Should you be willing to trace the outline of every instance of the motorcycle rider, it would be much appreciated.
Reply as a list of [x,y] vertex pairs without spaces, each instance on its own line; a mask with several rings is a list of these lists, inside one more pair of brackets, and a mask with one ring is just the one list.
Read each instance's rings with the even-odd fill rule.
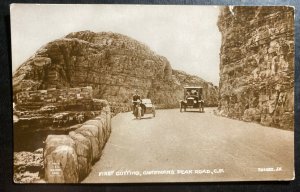
[[132,101],[137,101],[141,99],[140,95],[139,95],[137,90],[134,91],[135,95],[134,93]]

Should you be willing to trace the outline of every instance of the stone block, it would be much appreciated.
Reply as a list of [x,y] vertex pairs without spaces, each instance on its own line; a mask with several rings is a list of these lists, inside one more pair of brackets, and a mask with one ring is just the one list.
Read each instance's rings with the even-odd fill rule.
[[45,142],[44,158],[45,176],[45,180],[49,183],[76,183],[79,181],[78,172],[78,164],[76,151],[75,146],[75,142],[67,135],[49,135]]
[[96,126],[90,125],[84,125],[76,130],[75,131],[76,133],[80,133],[81,134],[85,137],[89,139],[91,143],[92,153],[92,161],[93,163],[98,160],[100,159],[101,153],[99,144],[98,133],[98,128]]
[[73,131],[72,130],[69,134],[70,137],[75,141],[76,151],[78,159],[78,173],[79,179],[80,181],[84,179],[90,172],[91,171],[92,159],[92,146],[90,140],[86,137],[79,133],[77,133]]

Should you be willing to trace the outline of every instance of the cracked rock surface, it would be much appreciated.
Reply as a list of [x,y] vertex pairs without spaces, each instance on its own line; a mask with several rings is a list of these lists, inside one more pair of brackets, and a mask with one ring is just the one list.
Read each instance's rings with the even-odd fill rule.
[[219,17],[218,25],[219,29],[222,34],[222,43],[220,53],[220,82],[219,86],[220,92],[219,113],[222,115],[247,121],[255,121],[267,126],[272,126],[287,129],[293,129],[294,123],[294,20],[294,9],[291,7],[280,6],[276,7],[248,7],[236,6],[230,11],[229,7],[222,8]]

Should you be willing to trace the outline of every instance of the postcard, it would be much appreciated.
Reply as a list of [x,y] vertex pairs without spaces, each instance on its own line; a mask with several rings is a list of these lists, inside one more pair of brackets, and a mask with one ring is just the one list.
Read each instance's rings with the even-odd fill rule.
[[277,181],[294,179],[294,61],[294,6],[216,6],[182,5],[50,4],[11,4],[11,23],[14,151],[14,183],[142,183],[187,182],[254,181]]

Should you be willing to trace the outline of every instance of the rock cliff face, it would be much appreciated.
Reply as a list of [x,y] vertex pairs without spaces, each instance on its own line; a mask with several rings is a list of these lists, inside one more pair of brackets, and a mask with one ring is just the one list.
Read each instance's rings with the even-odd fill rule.
[[164,107],[171,107],[178,106],[178,100],[183,98],[183,86],[187,85],[192,86],[203,86],[207,105],[217,105],[217,88],[211,84],[198,77],[189,75],[183,72],[173,70],[170,64],[166,58],[158,55],[152,51],[145,45],[129,37],[119,34],[108,32],[95,33],[88,31],[82,31],[69,34],[65,38],[59,39],[49,43],[37,51],[34,55],[21,65],[13,75],[13,90],[15,94],[23,90],[34,90],[41,89],[91,86],[93,89],[94,98],[106,99],[110,102],[123,103],[130,103],[134,88],[138,90],[141,96],[149,98],[155,103]]
[[264,125],[278,127],[286,129],[293,129],[294,107],[294,11],[292,7],[243,7],[237,6],[230,10],[228,7],[221,8],[218,24],[219,29],[222,34],[222,42],[220,54],[220,101],[219,105],[220,113],[226,116],[241,119],[248,121],[257,121]]

